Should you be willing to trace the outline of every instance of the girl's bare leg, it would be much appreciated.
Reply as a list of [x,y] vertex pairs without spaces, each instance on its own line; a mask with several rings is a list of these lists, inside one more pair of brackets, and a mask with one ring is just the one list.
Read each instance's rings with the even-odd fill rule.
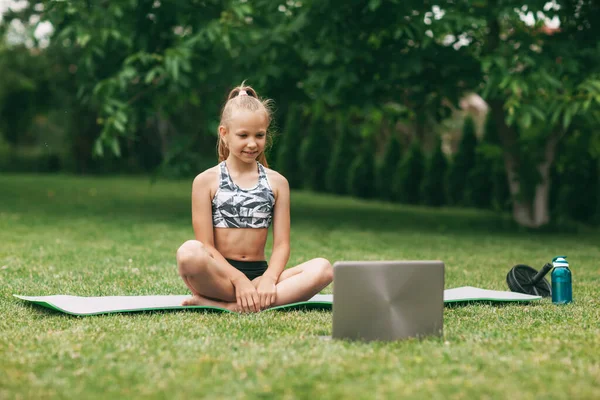
[[[194,240],[188,240],[177,250],[177,261],[180,275],[193,296],[181,305],[196,305],[220,307],[233,311],[240,311],[236,301],[235,288],[225,273],[223,268],[205,249],[201,242]],[[277,297],[273,306],[281,305],[308,300],[332,282],[333,278],[333,269],[329,261],[323,258],[316,258],[286,270],[281,274],[277,285]],[[253,280],[256,286],[260,277]]]
[[[288,304],[307,300],[314,296],[331,283],[333,279],[333,269],[331,263],[327,260],[323,258],[315,258],[299,265],[283,271],[276,286],[277,294],[275,303],[272,306]],[[255,286],[259,283],[255,281]],[[254,280],[260,280],[260,277]]]
[[228,309],[232,311],[239,311],[236,301],[235,288],[224,271],[224,267],[220,265],[204,247],[201,242],[194,240],[188,240],[177,250],[177,261],[179,273],[186,285],[192,293],[193,297],[184,301],[183,305],[198,305],[219,307]]

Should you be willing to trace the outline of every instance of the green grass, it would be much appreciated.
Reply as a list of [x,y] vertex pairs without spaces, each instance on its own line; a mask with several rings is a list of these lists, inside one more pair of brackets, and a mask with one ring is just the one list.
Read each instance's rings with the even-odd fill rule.
[[35,295],[68,294],[87,296],[114,295],[185,294],[186,289],[177,274],[174,254],[179,244],[192,237],[190,218],[190,182],[159,181],[154,187],[142,178],[86,178],[34,175],[0,175],[0,398],[290,398],[424,398],[457,399],[600,398],[600,247],[600,232],[535,234],[515,230],[507,217],[480,211],[408,207],[297,192],[292,194],[292,265],[320,255],[332,260],[441,259],[446,263],[446,288],[468,285],[506,291],[505,274],[516,263],[525,263],[538,269],[555,255],[567,254],[574,275],[574,305],[556,306],[546,299],[532,305],[475,304],[444,308],[444,337],[386,343],[365,343],[324,340],[331,332],[331,313],[319,311],[244,315],[203,313],[190,311],[133,313],[79,318],[35,307],[13,298],[12,294]]

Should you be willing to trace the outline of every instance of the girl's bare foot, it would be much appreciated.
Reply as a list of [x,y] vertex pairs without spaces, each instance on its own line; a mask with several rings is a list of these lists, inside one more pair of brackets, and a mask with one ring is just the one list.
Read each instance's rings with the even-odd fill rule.
[[238,312],[238,308],[237,303],[231,303],[212,300],[202,296],[198,295],[194,295],[194,296],[187,299],[182,302],[182,306],[205,306],[216,307],[226,309],[234,312]]

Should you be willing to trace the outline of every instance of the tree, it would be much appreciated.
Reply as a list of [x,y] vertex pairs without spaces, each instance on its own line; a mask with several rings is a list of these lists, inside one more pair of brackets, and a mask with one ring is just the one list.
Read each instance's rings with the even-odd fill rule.
[[[468,42],[468,54],[479,62],[485,79],[481,85],[481,92],[489,105],[500,136],[508,185],[512,197],[513,219],[522,226],[537,228],[550,222],[548,202],[550,183],[550,169],[554,161],[558,144],[563,137],[572,133],[571,124],[574,119],[586,117],[599,122],[600,90],[600,55],[594,42],[586,38],[600,36],[600,27],[594,22],[600,19],[600,3],[588,0],[566,0],[549,3],[545,1],[529,1],[525,7],[522,2],[489,0],[473,6],[462,3],[451,5],[449,1],[440,4],[446,13],[444,18],[454,22],[454,26],[442,23],[435,28],[434,36],[452,33],[455,38],[464,37]],[[545,18],[559,18],[560,28],[552,30],[545,27]],[[522,21],[525,13],[535,22],[532,26]]]
[[[51,24],[55,29],[46,52],[56,55],[56,69],[71,73],[74,115],[84,115],[96,125],[81,142],[79,151],[103,155],[106,149],[116,155],[121,155],[123,143],[136,139],[144,142],[149,132],[160,134],[161,150],[168,152],[171,144],[178,149],[177,142],[190,142],[189,136],[203,136],[207,140],[190,147],[206,149],[206,153],[214,153],[215,124],[226,92],[255,72],[258,66],[275,65],[274,58],[282,54],[294,61],[294,55],[285,54],[282,44],[276,46],[282,53],[265,52],[264,48],[279,40],[271,30],[253,22],[253,17],[271,21],[287,18],[277,11],[277,6],[260,0],[251,4],[211,0],[202,2],[177,0],[166,2],[135,0],[123,2],[48,2],[39,0],[28,2],[28,7],[19,12],[9,12],[3,16],[7,24],[14,18],[26,21],[34,14]],[[251,82],[263,94],[261,84],[285,70],[274,67],[263,68],[260,83]],[[73,121],[74,126],[83,125],[83,121]],[[298,71],[291,66],[284,71]],[[286,90],[294,96],[294,88]]]
[[[574,132],[571,124],[584,119],[596,126],[600,120],[600,55],[593,39],[600,36],[600,3],[592,0],[532,0],[524,4],[521,0],[439,1],[435,3],[393,0],[354,3],[310,0],[281,3],[260,0],[250,2],[203,0],[144,1],[140,0],[80,2],[30,0],[24,12],[7,12],[2,18],[6,27],[14,16],[28,22],[32,13],[51,22],[55,28],[47,53],[58,55],[60,71],[72,74],[72,115],[84,116],[70,122],[74,138],[84,138],[74,147],[86,151],[121,153],[121,147],[159,135],[160,151],[178,147],[189,151],[198,148],[214,157],[214,129],[224,93],[235,84],[255,75],[258,92],[275,97],[284,92],[283,110],[291,104],[322,108],[325,112],[359,109],[366,115],[373,109],[385,107],[405,108],[420,138],[429,122],[442,118],[465,92],[478,91],[487,101],[499,133],[504,167],[512,199],[513,218],[521,225],[536,228],[550,221],[548,206],[549,173],[560,141]],[[561,26],[553,31],[545,26],[545,19],[557,18]],[[84,135],[77,131],[79,126],[86,126]],[[170,155],[171,160],[185,159]]]
[[52,103],[51,93],[52,79],[50,71],[51,63],[44,54],[34,54],[23,46],[8,48],[0,47],[0,74],[3,78],[0,84],[0,133],[8,143],[13,145],[24,144],[24,142],[31,141],[31,128],[35,115],[47,110]]

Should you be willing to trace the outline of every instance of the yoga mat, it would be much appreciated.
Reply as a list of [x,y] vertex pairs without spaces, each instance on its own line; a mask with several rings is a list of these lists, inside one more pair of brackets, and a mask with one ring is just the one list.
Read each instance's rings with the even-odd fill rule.
[[446,289],[444,292],[444,303],[464,302],[473,301],[513,302],[524,302],[543,299],[539,296],[530,295],[514,292],[504,291],[489,290],[468,286],[451,289]]
[[[68,314],[81,316],[125,312],[161,310],[199,309],[208,311],[225,312],[231,312],[222,308],[206,306],[181,306],[182,301],[191,296],[187,295],[128,296],[85,297],[66,295],[38,296],[27,296],[13,295],[17,298],[48,308]],[[519,293],[481,289],[469,286],[444,290],[444,303],[475,301],[494,301],[498,302],[515,301],[526,301],[539,300],[542,296],[533,296]],[[314,309],[323,310],[331,310],[333,303],[333,294],[318,294],[307,301],[284,305],[271,308],[265,311],[278,310],[282,311]]]
[[[69,314],[82,316],[122,312],[129,312],[159,310],[197,309],[220,312],[232,312],[223,308],[211,306],[181,306],[182,301],[191,297],[190,295],[166,295],[144,296],[119,296],[85,297],[66,295],[38,296],[26,296],[12,295],[18,298],[44,307]],[[316,295],[307,301],[273,307],[267,310],[328,309],[332,308],[332,295]]]

